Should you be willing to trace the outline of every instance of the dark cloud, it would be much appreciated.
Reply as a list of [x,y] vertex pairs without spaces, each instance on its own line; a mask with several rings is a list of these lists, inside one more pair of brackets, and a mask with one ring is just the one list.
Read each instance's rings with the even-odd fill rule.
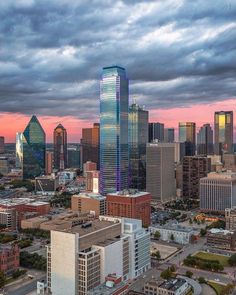
[[20,112],[26,114],[36,113],[40,115],[71,115],[84,119],[97,117],[99,102],[99,80],[102,66],[118,64],[126,67],[130,81],[130,94],[149,109],[179,107],[224,100],[235,97],[236,89],[235,79],[236,71],[236,2],[216,0],[213,6],[211,1],[197,0],[149,1],[129,0],[125,1],[97,0],[90,1],[44,0],[9,0],[0,2],[0,92],[1,112]]

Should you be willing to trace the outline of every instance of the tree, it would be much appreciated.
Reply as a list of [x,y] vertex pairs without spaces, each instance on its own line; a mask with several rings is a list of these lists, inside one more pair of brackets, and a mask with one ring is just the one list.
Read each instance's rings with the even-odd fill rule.
[[200,284],[205,284],[206,282],[206,281],[204,277],[200,277],[199,276],[198,281]]
[[185,275],[190,278],[192,278],[193,274],[191,271],[186,271]]
[[170,270],[173,274],[173,272],[176,272],[176,267],[173,265],[170,266]]
[[236,253],[234,254],[230,257],[228,261],[231,267],[232,266],[236,266]]
[[161,272],[161,276],[160,274],[161,278],[162,278],[166,280],[170,279],[172,275],[172,273],[170,269],[169,268]]
[[156,258],[158,260],[162,259],[161,258],[160,251],[155,251],[157,252],[152,253],[152,257]]
[[154,238],[158,240],[161,236],[160,232],[158,231],[157,230],[154,234]]
[[189,220],[189,224],[193,224],[193,222],[191,218]]
[[4,286],[6,282],[6,278],[4,272],[0,271],[0,288],[4,287]]
[[234,285],[232,284],[228,284],[221,290],[220,295],[232,294],[231,293],[233,289],[234,291]]
[[207,231],[206,229],[201,229],[200,232],[200,234],[202,237],[206,235]]
[[175,239],[173,233],[172,233],[170,237],[171,241],[174,241]]

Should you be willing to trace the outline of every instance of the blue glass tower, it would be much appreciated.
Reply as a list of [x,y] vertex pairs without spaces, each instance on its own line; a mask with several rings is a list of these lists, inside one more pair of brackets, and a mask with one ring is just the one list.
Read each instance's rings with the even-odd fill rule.
[[102,77],[100,83],[100,190],[101,194],[105,194],[129,188],[128,187],[128,168],[129,164],[128,157],[129,154],[128,149],[128,102],[129,92],[128,81],[125,70],[124,68],[117,66],[103,67]]

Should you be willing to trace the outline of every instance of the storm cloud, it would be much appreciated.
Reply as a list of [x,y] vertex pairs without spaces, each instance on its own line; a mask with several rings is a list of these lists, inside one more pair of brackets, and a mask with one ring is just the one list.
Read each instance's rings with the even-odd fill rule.
[[74,116],[80,119],[92,119],[98,117],[99,107],[99,80],[103,66],[118,64],[126,68],[130,82],[130,100],[134,99],[148,109],[167,109],[173,107],[183,107],[235,98],[236,88],[236,1],[209,1],[200,0],[192,1],[185,0],[147,1],[130,0],[124,1],[100,0],[81,1],[55,0],[9,0],[0,2],[0,112],[17,112],[29,115],[34,113],[47,116]]

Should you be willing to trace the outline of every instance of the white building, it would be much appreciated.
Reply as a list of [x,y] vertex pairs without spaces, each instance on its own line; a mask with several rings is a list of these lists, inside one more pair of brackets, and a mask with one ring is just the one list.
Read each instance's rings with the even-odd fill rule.
[[149,231],[154,235],[157,230],[160,234],[160,240],[167,241],[171,241],[175,242],[179,244],[189,244],[191,241],[191,237],[194,235],[198,235],[198,232],[192,228],[188,227],[185,227],[178,224],[167,224],[162,226],[158,225],[154,225],[149,227]]
[[51,245],[48,249],[47,278],[49,288],[53,294],[60,295],[68,294],[69,289],[71,294],[76,294],[85,295],[90,290],[105,282],[105,277],[112,273],[121,277],[124,281],[132,279],[148,270],[150,266],[150,257],[149,253],[150,245],[150,234],[142,228],[141,220],[100,216],[99,220],[95,220],[89,223],[75,226],[70,229],[51,231]]

